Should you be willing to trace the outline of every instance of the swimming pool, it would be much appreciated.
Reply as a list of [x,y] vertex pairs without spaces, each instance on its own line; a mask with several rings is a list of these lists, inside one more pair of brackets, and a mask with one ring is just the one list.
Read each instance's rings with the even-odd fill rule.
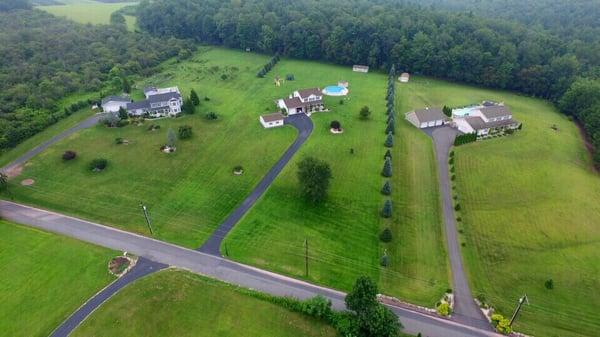
[[479,108],[477,107],[464,107],[466,108],[455,109],[452,111],[452,115],[456,117],[463,117],[468,116],[473,112]]
[[348,89],[344,87],[340,86],[332,85],[333,86],[328,86],[326,87],[322,90],[323,94],[330,96],[344,96],[348,94]]

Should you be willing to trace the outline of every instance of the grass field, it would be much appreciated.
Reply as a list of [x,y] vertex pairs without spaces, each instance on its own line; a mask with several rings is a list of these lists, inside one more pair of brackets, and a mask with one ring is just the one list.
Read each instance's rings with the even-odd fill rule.
[[298,313],[291,312],[279,306],[249,294],[248,290],[241,290],[235,287],[186,272],[173,270],[160,272],[135,282],[116,295],[90,316],[79,328],[74,331],[73,336],[249,336],[265,337],[318,336],[336,336],[335,330],[324,323]]
[[0,220],[0,274],[2,278],[0,285],[0,331],[7,336],[47,336],[65,319],[91,296],[114,279],[107,270],[108,261],[118,253],[74,240],[37,230],[17,225]]
[[[36,8],[46,11],[56,16],[64,17],[77,22],[87,24],[109,24],[111,14],[123,7],[136,4],[131,2],[108,3],[104,3],[92,0],[58,0],[64,5],[38,6]],[[125,17],[128,29],[133,31],[135,27],[136,21],[135,17],[126,15]]]
[[[257,120],[259,114],[274,109],[273,100],[301,87],[325,86],[346,78],[351,84],[351,95],[341,106],[338,99],[327,99],[326,104],[333,111],[314,115],[315,131],[298,156],[313,154],[332,164],[334,177],[331,195],[326,205],[316,208],[305,204],[299,197],[295,179],[295,162],[291,163],[257,207],[240,225],[227,241],[228,251],[236,259],[297,276],[303,275],[302,243],[305,238],[309,239],[311,260],[310,280],[347,290],[358,275],[366,274],[378,280],[384,292],[431,306],[448,286],[448,272],[439,216],[437,181],[431,142],[425,135],[399,122],[399,134],[394,152],[396,173],[393,179],[396,210],[393,220],[386,224],[378,214],[384,199],[379,193],[383,180],[380,176],[384,151],[384,104],[386,76],[379,74],[356,74],[346,67],[296,61],[282,60],[269,76],[294,73],[297,80],[276,88],[270,78],[256,79],[255,74],[269,57],[221,49],[204,49],[190,61],[165,65],[165,71],[152,78],[136,84],[139,89],[147,84],[178,85],[186,93],[192,86],[211,99],[200,104],[202,112],[215,111],[223,117],[217,121],[207,121],[199,114],[182,118],[147,122],[145,126],[110,129],[100,126],[79,133],[59,143],[31,161],[11,187],[12,196],[20,201],[68,213],[144,234],[149,234],[138,202],[143,201],[148,205],[156,237],[190,247],[198,247],[215,228],[242,200],[293,140],[296,131],[289,127],[270,130],[263,130]],[[189,123],[194,129],[193,140],[179,142],[177,152],[167,155],[157,149],[165,142],[167,128]],[[102,173],[92,173],[86,169],[88,162],[99,155],[109,160],[109,167]],[[397,238],[390,245],[381,245],[377,236],[384,226],[390,226]],[[340,119],[346,131],[343,135],[332,136],[326,127],[332,119]],[[358,121],[358,111],[362,105],[369,105],[374,112],[370,121]],[[59,156],[69,148],[80,154],[74,162],[64,163]],[[386,248],[392,263],[383,271],[378,262]],[[245,168],[245,174],[237,178],[231,174],[232,167],[239,164]],[[35,185],[28,187],[20,186],[19,181],[27,178],[35,179]],[[130,145],[114,145],[116,136],[130,140]],[[159,124],[163,128],[154,132],[147,131],[147,124]],[[403,108],[408,101],[398,96]],[[349,147],[355,148],[355,154],[350,156]]]
[[[148,205],[156,237],[190,247],[198,247],[220,222],[247,194],[292,142],[296,134],[293,128],[287,127],[266,131],[258,123],[258,115],[268,109],[272,109],[272,87],[254,77],[257,69],[268,60],[267,56],[220,50],[204,53],[187,62],[166,66],[166,71],[138,85],[141,89],[145,84],[178,85],[185,94],[193,87],[203,96],[208,96],[211,101],[203,101],[198,114],[181,118],[149,121],[143,125],[109,129],[101,125],[78,133],[51,147],[28,164],[19,178],[14,180],[11,193],[18,200],[96,220],[131,231],[149,234],[138,202],[142,201]],[[185,124],[192,125],[194,134],[193,139],[177,142],[177,152],[170,154],[162,153],[158,148],[166,142],[167,130]],[[88,162],[97,157],[109,159],[109,167],[101,173],[93,173],[87,169]],[[67,148],[76,151],[79,157],[71,162],[63,162],[60,156]],[[204,112],[217,111],[221,119],[209,121],[204,118]],[[30,188],[20,186],[19,181],[29,177],[37,181]],[[242,165],[246,172],[241,176],[233,176],[232,171],[235,165]],[[129,145],[115,145],[117,136],[129,140]],[[148,131],[148,124],[156,124],[162,127],[159,131]],[[221,80],[221,74],[228,74],[228,80]]]
[[[472,100],[487,98],[506,101],[525,128],[514,136],[467,145],[456,149],[457,190],[462,207],[464,239],[466,246],[463,250],[469,271],[473,291],[482,294],[505,315],[510,315],[519,297],[526,293],[531,304],[525,306],[514,328],[538,336],[596,336],[600,328],[600,262],[600,178],[591,168],[589,157],[576,126],[564,116],[559,114],[548,104],[541,101],[510,95],[492,95],[482,90],[471,90]],[[431,94],[459,97],[459,87],[452,88],[440,85],[431,89]],[[545,289],[544,282],[553,278],[554,290]],[[552,130],[551,125],[557,125],[558,131]],[[453,103],[468,103],[454,99]]]
[[[227,253],[234,259],[305,279],[304,254],[304,239],[309,242],[309,280],[348,291],[356,278],[364,274],[378,281],[381,289],[386,293],[432,307],[448,286],[447,265],[440,220],[437,178],[431,141],[422,133],[409,127],[399,118],[396,145],[393,149],[394,165],[393,190],[395,210],[392,221],[383,221],[379,214],[384,199],[380,192],[384,180],[380,175],[383,163],[385,132],[385,104],[386,76],[378,73],[365,74],[353,73],[350,68],[300,61],[284,60],[273,70],[281,75],[291,73],[295,74],[294,86],[298,88],[333,84],[342,79],[350,82],[350,94],[343,104],[339,105],[339,99],[326,97],[326,105],[332,112],[313,114],[315,128],[312,136],[262,199],[226,239]],[[323,205],[315,206],[305,203],[300,196],[296,176],[296,163],[307,154],[327,161],[331,165],[333,175],[332,186],[327,200]],[[384,245],[379,242],[378,235],[385,226],[390,226],[395,238],[392,243]],[[329,131],[329,122],[339,119],[345,132],[334,136]],[[373,112],[369,121],[358,119],[358,112],[363,105],[368,105]],[[398,112],[407,109],[408,103],[402,90],[398,90]],[[390,266],[384,269],[378,264],[385,248],[390,259]]]

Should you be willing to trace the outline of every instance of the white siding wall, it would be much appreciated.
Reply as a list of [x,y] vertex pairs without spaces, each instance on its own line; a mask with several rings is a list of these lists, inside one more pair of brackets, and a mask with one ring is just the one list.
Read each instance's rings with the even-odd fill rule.
[[118,112],[120,107],[126,108],[126,102],[114,102],[110,101],[112,102],[107,102],[106,104],[102,105],[104,112]]
[[278,120],[271,122],[265,122],[261,115],[261,117],[259,119],[264,128],[271,128],[281,126],[283,126],[284,122],[283,120]]

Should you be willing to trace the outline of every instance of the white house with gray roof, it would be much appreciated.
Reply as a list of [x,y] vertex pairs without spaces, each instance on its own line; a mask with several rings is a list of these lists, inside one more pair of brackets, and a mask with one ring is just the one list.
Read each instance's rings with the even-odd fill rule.
[[141,101],[128,103],[126,107],[128,114],[133,116],[160,117],[174,117],[180,114],[182,110],[183,100],[177,87],[165,88],[160,88],[151,87],[143,89],[146,99]]
[[428,108],[417,110],[412,111],[405,114],[405,119],[418,128],[425,128],[439,126],[446,124],[450,119],[445,115],[444,115],[441,109],[432,107],[433,108]]
[[289,97],[277,100],[276,103],[279,108],[285,110],[290,115],[300,113],[305,113],[309,114],[312,112],[323,111],[324,107],[322,99],[323,95],[320,88],[311,88],[307,89],[295,90]]
[[512,113],[509,108],[501,104],[483,104],[479,106],[471,108],[467,115],[454,117],[453,121],[458,130],[465,134],[470,133],[477,133],[478,136],[485,136],[491,133],[495,133],[509,129],[514,129],[518,128],[520,124],[517,120],[513,119]]

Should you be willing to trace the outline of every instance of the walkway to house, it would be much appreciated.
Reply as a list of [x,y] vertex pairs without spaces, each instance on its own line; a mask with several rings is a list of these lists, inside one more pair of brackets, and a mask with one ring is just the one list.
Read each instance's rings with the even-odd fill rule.
[[299,113],[287,117],[284,122],[294,127],[299,131],[296,139],[279,160],[267,173],[253,190],[246,198],[219,226],[198,250],[205,253],[217,256],[221,256],[220,251],[220,246],[223,240],[229,232],[257,201],[264,193],[287,164],[308,138],[312,132],[313,128],[313,124],[310,118],[303,113]]
[[458,236],[456,226],[448,168],[449,152],[459,131],[449,126],[438,127],[423,129],[423,131],[432,137],[435,146],[436,158],[438,165],[438,170],[440,189],[442,196],[443,216],[445,224],[445,231],[451,268],[454,299],[455,301],[453,319],[462,323],[478,327],[482,329],[491,329],[490,325],[485,318],[477,305],[474,301],[469,287],[460,252]]

